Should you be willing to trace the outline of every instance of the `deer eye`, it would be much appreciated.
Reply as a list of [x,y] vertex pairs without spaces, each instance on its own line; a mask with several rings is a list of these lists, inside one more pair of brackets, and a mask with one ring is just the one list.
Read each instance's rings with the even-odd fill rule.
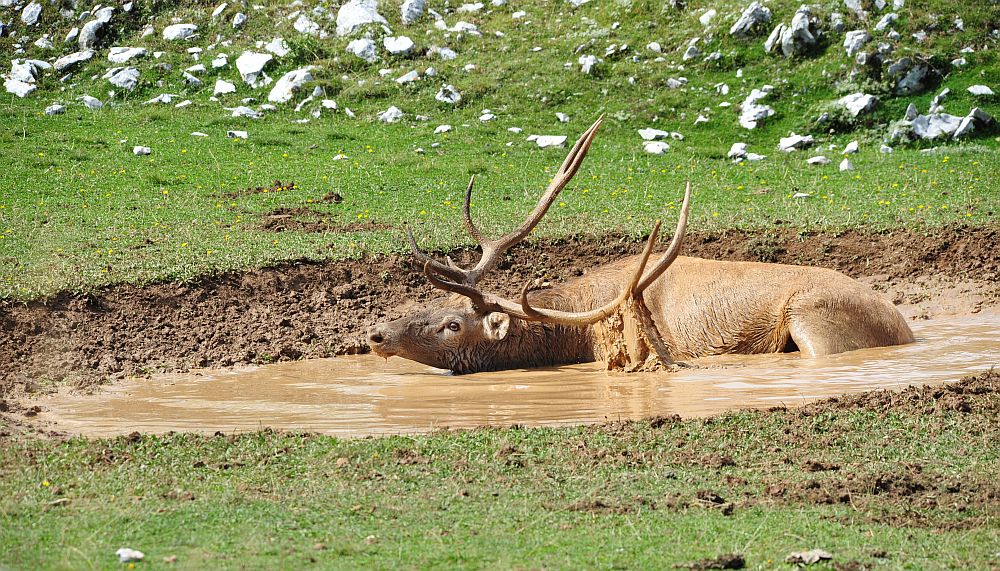
[[456,332],[460,330],[460,325],[457,321],[453,321],[449,323],[448,322],[447,328],[452,331]]

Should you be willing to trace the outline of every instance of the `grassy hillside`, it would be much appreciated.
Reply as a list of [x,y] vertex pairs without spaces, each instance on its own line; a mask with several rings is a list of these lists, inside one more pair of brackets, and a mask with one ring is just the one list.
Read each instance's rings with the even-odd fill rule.
[[[997,96],[973,96],[965,88],[976,83],[1000,88],[996,46],[1000,8],[992,3],[908,2],[898,13],[896,41],[879,31],[865,49],[874,56],[883,42],[891,52],[882,66],[855,65],[830,23],[832,11],[842,12],[847,29],[872,29],[881,12],[862,20],[838,3],[815,5],[819,45],[801,58],[766,55],[761,45],[774,23],[789,22],[799,3],[771,1],[772,21],[744,40],[727,34],[744,5],[733,2],[692,2],[680,10],[652,2],[570,3],[525,1],[456,14],[457,4],[429,2],[451,29],[461,20],[478,26],[479,35],[441,30],[430,15],[404,27],[395,4],[378,5],[395,35],[409,35],[417,45],[410,56],[393,56],[382,50],[380,25],[341,39],[334,35],[337,6],[264,3],[238,32],[231,29],[234,4],[212,19],[213,4],[152,2],[116,11],[95,48],[96,55],[60,83],[61,72],[40,72],[37,91],[23,99],[4,94],[0,108],[0,185],[0,297],[32,298],[62,289],[175,278],[303,258],[340,258],[401,249],[401,224],[424,222],[418,232],[433,249],[468,243],[457,219],[462,190],[470,174],[479,174],[475,211],[490,231],[506,229],[529,210],[566,151],[538,148],[526,135],[568,135],[571,141],[602,113],[608,119],[588,162],[538,232],[547,236],[620,230],[640,236],[655,218],[669,215],[686,179],[695,182],[694,228],[764,228],[780,222],[810,228],[919,226],[925,224],[990,223],[999,204],[996,130],[982,129],[964,142],[896,144],[891,155],[878,152],[911,101],[925,113],[933,97],[947,86],[944,110],[963,117],[974,105],[1000,116]],[[258,111],[272,86],[254,89],[243,83],[233,63],[242,52],[282,36],[290,51],[264,69],[272,78],[309,64],[316,81],[260,119],[232,118],[228,110],[244,101]],[[27,28],[12,8],[0,8],[13,23],[14,34],[0,39],[0,53],[49,61],[78,48],[60,43],[82,9],[67,20],[46,4],[38,26]],[[123,91],[102,80],[111,46],[138,46],[163,54],[130,61],[142,74],[135,91]],[[904,55],[934,68],[925,92],[897,97],[883,68]],[[855,122],[816,123],[834,99],[859,90],[879,96],[879,107]],[[752,88],[774,87],[765,101],[776,113],[753,131],[738,126],[738,107]],[[663,156],[646,154],[636,131],[647,126],[683,134]],[[370,64],[344,50],[350,40],[367,34],[377,41],[381,59]],[[814,134],[814,148],[789,154],[778,151],[777,140],[791,132]],[[161,29],[175,21],[197,23],[200,35],[189,41],[164,41]],[[735,165],[725,157],[732,143],[742,141],[766,160]],[[323,40],[292,29],[299,11],[308,14],[331,35]],[[853,139],[861,144],[852,171],[839,171],[840,150]],[[458,105],[441,104],[434,95],[447,83],[463,94]],[[183,69],[204,63],[201,88],[184,84]],[[216,78],[234,82],[238,92],[210,101]],[[406,114],[400,123],[385,125],[375,118],[393,104]],[[590,74],[582,74],[577,59],[590,53],[600,59]],[[83,94],[100,98],[106,106],[94,112],[78,101]],[[684,62],[681,55],[694,38],[703,56]],[[293,107],[318,86],[324,93],[296,113]],[[143,104],[164,92],[178,95],[170,105]],[[402,86],[394,80],[413,69],[424,78]],[[822,153],[834,161],[826,166],[807,165],[805,159]],[[32,44],[45,31],[56,46],[45,50]],[[67,113],[46,117],[44,108],[61,101]],[[228,66],[215,70],[210,63],[220,52],[229,55]],[[443,61],[433,47],[451,47],[457,59]],[[249,131],[247,141],[224,138],[232,129]],[[707,28],[698,19],[710,8],[719,12]],[[338,110],[320,109],[321,98],[336,100]],[[148,157],[131,154],[136,144],[152,148]],[[478,120],[486,108],[496,116],[491,122]],[[433,134],[442,123],[454,126],[449,133]],[[683,77],[688,83],[675,89],[667,84]],[[188,48],[202,48],[196,62]],[[148,23],[156,32],[141,38]],[[646,46],[657,41],[661,54]]]

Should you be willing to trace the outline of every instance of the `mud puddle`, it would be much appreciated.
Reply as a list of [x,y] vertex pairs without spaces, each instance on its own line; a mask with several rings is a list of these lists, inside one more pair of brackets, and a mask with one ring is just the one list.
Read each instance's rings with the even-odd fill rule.
[[57,393],[35,402],[44,409],[36,420],[50,428],[90,436],[181,431],[233,433],[266,427],[349,436],[422,432],[436,429],[516,424],[542,426],[588,423],[674,414],[694,418],[736,409],[799,405],[818,398],[873,389],[950,381],[1000,364],[1000,312],[930,320],[913,325],[919,342],[906,346],[858,351],[819,359],[800,359],[798,355],[730,356],[697,360],[697,367],[676,373],[608,374],[596,364],[459,376],[396,358],[386,361],[371,354],[273,364],[251,369],[172,374],[115,386],[97,395],[85,396]]

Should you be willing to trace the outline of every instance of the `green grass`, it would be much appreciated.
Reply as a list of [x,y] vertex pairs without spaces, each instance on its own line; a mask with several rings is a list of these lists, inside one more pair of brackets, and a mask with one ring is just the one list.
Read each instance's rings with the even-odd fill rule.
[[[458,219],[462,191],[470,175],[477,174],[476,214],[490,232],[509,229],[529,210],[565,154],[565,149],[540,150],[524,139],[528,133],[578,135],[602,112],[609,118],[586,164],[537,233],[540,237],[627,231],[638,238],[658,216],[669,218],[687,179],[695,185],[694,230],[770,227],[776,220],[805,229],[882,228],[993,223],[1000,200],[998,147],[994,132],[925,155],[926,144],[899,147],[888,156],[877,152],[889,122],[899,118],[911,100],[924,110],[940,87],[951,87],[947,110],[962,115],[975,104],[998,116],[997,98],[973,98],[964,88],[974,83],[1000,86],[995,43],[989,31],[1000,16],[1000,7],[986,5],[964,8],[965,32],[948,29],[956,13],[943,0],[903,9],[894,54],[930,58],[945,74],[939,86],[915,97],[892,97],[887,84],[865,74],[852,76],[836,34],[810,57],[790,60],[762,54],[763,35],[740,41],[725,33],[742,3],[692,2],[681,12],[647,1],[587,4],[579,9],[536,0],[446,18],[449,26],[462,19],[478,24],[484,36],[444,34],[426,19],[408,29],[401,26],[395,6],[381,6],[391,25],[417,42],[418,54],[366,64],[344,52],[348,38],[319,40],[294,33],[285,6],[268,2],[237,35],[226,28],[235,6],[215,25],[206,16],[213,6],[202,2],[152,4],[121,20],[103,41],[102,50],[64,85],[44,75],[39,92],[25,100],[0,98],[0,297],[32,299],[66,289],[88,290],[114,283],[185,279],[211,272],[257,267],[295,259],[339,259],[402,250],[402,225],[413,224],[429,249],[446,249],[469,242]],[[267,70],[272,77],[305,64],[317,64],[317,84],[359,119],[329,114],[302,125],[289,105],[259,121],[229,118],[226,110],[245,96],[263,100],[267,92],[243,86],[231,62],[255,40],[285,36],[293,52]],[[148,18],[159,30],[175,16],[198,23],[206,36],[201,63],[221,52],[230,54],[230,67],[203,73],[204,87],[184,86],[179,73],[194,63],[185,51],[189,44],[137,37]],[[103,47],[136,44],[165,52],[161,59],[138,60],[143,80],[136,92],[107,97],[108,83],[97,78],[108,65]],[[851,132],[825,133],[813,121],[836,96],[862,88],[880,96],[880,108]],[[776,87],[768,102],[778,114],[753,132],[738,127],[735,108],[750,90],[768,83]],[[280,207],[307,207],[328,225],[326,232],[263,231],[265,215]],[[645,155],[635,130],[650,126],[685,134],[664,157]],[[589,77],[578,71],[576,49],[601,56],[611,43],[631,45],[636,56],[608,56]],[[814,132],[819,142],[814,150],[785,155],[776,150],[777,139],[791,132]],[[768,155],[763,163],[734,165],[724,158],[731,142],[748,141],[751,151]],[[704,37],[702,51],[723,53],[717,62],[679,61],[689,38]],[[853,172],[839,172],[837,149],[856,138],[863,144]],[[143,101],[167,91],[195,101],[188,109],[142,105]],[[208,101],[216,77],[237,81],[239,92],[218,103]],[[294,189],[228,198],[224,195],[277,181],[296,182]],[[438,87],[452,82],[464,95],[455,109],[433,100]],[[439,75],[402,87],[392,80],[407,71],[435,66]],[[382,126],[373,118],[393,103],[408,113],[402,124]],[[776,21],[788,21],[799,3],[783,0],[769,3]],[[75,100],[84,93],[100,96],[112,107],[92,113]],[[420,54],[434,45],[449,45],[460,54],[454,62]],[[948,63],[964,45],[978,46],[966,67],[952,69]],[[48,9],[42,23],[58,38],[68,25]],[[40,111],[55,99],[71,105],[65,116],[46,117]],[[696,19],[709,6],[720,11],[709,34]],[[805,158],[822,152],[836,161],[828,167],[808,167]],[[225,140],[226,129],[249,130],[249,141]],[[665,62],[643,47],[653,39],[663,44]],[[918,45],[908,33],[929,28],[929,41]],[[666,89],[670,77],[687,77],[685,89]],[[132,156],[134,144],[153,147],[150,157]],[[718,97],[713,86],[723,81],[732,88],[729,97]],[[234,41],[230,47],[208,42],[219,32]],[[499,117],[488,124],[476,119],[485,107]],[[33,58],[58,55],[27,44]],[[432,135],[442,122],[456,126],[448,135]],[[345,199],[337,204],[320,201],[334,191]],[[832,8],[820,5],[815,15],[826,20]],[[693,125],[699,112],[711,117],[709,124]],[[556,122],[556,111],[570,115],[568,125]],[[360,221],[377,223],[375,227],[343,227]],[[805,201],[790,198],[799,191],[814,195]],[[521,136],[506,132],[511,125],[525,128]],[[154,69],[154,64],[172,64],[170,71]],[[520,8],[527,18],[510,18]]]
[[[926,412],[917,405],[888,413],[854,410],[813,414],[744,412],[704,421],[674,421],[553,429],[493,429],[357,440],[266,432],[230,437],[175,435],[59,442],[15,438],[0,449],[0,563],[17,568],[117,568],[113,551],[127,545],[147,553],[142,568],[161,568],[163,557],[177,556],[177,568],[288,568],[315,565],[321,568],[663,568],[729,553],[742,554],[750,569],[790,568],[782,562],[789,553],[818,547],[833,553],[837,564],[856,563],[878,569],[973,569],[996,565],[997,505],[988,500],[1000,454],[994,407],[975,404],[975,413]],[[835,490],[851,488],[850,501],[810,502],[775,490]],[[892,486],[909,482],[924,487],[912,495],[898,495]],[[809,472],[809,460],[834,469]],[[877,482],[895,482],[884,492]]]

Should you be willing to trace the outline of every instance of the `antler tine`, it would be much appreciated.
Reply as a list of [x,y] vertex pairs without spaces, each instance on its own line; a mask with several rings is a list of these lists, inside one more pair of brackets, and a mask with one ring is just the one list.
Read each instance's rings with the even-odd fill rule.
[[466,190],[463,210],[465,226],[470,235],[481,245],[485,243],[486,241],[472,221],[470,212],[471,206],[471,197],[475,179],[475,173],[471,176]]
[[641,294],[646,289],[660,276],[665,272],[668,267],[672,264],[679,254],[687,224],[689,210],[691,190],[691,182],[687,182],[684,198],[676,229],[671,242],[667,250],[653,268],[639,283],[635,291],[637,294]]
[[661,224],[659,219],[654,225],[642,254],[627,287],[623,289],[615,299],[604,306],[590,311],[583,312],[543,311],[531,307],[526,296],[530,289],[528,284],[522,289],[520,302],[522,312],[528,320],[539,321],[575,326],[589,325],[605,319],[613,314],[627,299],[633,295],[645,268],[657,239]]
[[541,220],[558,195],[577,172],[592,144],[598,130],[602,124],[605,116],[601,115],[574,145],[550,184],[533,210],[519,227],[496,240],[488,241],[479,240],[483,250],[483,256],[474,268],[468,271],[470,283],[475,284],[483,274],[495,264],[499,255],[524,239]]
[[425,253],[419,248],[413,235],[412,228],[407,226],[407,234],[411,249],[414,255],[425,263],[425,272],[428,265],[437,272],[453,280],[463,281],[465,276],[462,270],[458,268],[449,260],[449,265],[442,264]]

